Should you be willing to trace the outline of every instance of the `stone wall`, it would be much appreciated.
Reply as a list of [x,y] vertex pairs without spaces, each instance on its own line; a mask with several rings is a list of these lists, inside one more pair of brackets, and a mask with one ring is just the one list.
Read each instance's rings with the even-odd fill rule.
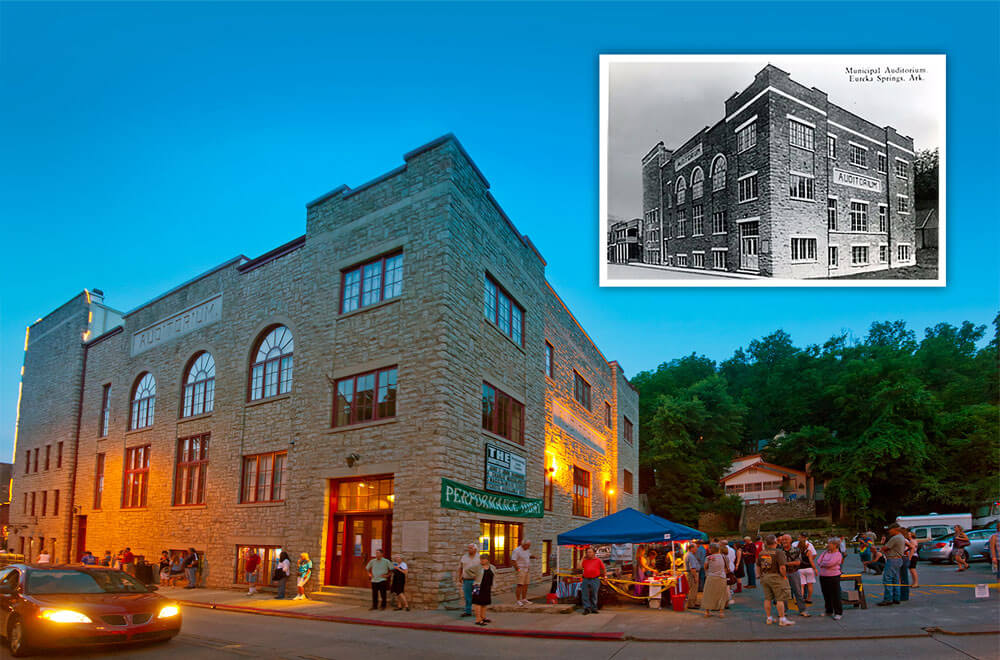
[[751,533],[756,533],[763,522],[804,518],[816,518],[815,502],[808,500],[793,500],[795,501],[760,504],[745,504],[740,524],[741,530]]

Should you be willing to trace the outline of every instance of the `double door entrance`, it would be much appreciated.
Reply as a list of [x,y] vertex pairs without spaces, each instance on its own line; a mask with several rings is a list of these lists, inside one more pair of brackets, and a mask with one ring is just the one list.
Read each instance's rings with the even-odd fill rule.
[[740,268],[744,270],[759,271],[759,222],[755,221],[744,222],[739,224],[740,246]]
[[391,554],[392,509],[394,504],[393,481],[391,475],[331,482],[330,498],[326,584],[367,587],[369,582],[365,568],[369,560],[375,557],[376,550],[381,549],[387,557]]

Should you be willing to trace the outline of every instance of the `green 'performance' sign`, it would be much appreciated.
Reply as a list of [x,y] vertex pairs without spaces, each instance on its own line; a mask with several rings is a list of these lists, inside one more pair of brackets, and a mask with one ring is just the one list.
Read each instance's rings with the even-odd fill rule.
[[544,516],[542,499],[507,496],[488,492],[470,487],[442,477],[441,498],[441,507],[483,513],[516,517],[540,518]]

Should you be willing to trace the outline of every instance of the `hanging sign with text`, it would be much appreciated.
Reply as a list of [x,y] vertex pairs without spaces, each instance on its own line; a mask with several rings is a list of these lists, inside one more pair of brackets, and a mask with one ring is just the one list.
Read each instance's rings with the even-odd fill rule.
[[526,493],[526,464],[524,458],[511,452],[490,444],[486,444],[485,469],[485,486],[486,490],[524,497]]
[[441,496],[441,508],[447,508],[489,514],[515,517],[540,518],[544,516],[542,499],[517,497],[496,494],[470,487],[442,477]]

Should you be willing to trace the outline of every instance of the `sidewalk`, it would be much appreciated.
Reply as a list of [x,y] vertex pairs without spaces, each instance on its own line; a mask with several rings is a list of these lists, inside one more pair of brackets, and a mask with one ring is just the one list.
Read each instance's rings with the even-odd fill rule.
[[[699,610],[680,612],[650,609],[637,604],[612,605],[593,615],[548,613],[545,606],[536,606],[527,612],[514,609],[512,594],[500,594],[495,602],[500,607],[489,614],[493,622],[488,628],[475,627],[471,618],[460,618],[460,611],[430,610],[394,611],[390,609],[373,612],[363,606],[315,601],[278,600],[263,594],[247,597],[245,593],[229,590],[162,588],[159,593],[189,606],[275,616],[288,616],[342,623],[443,631],[573,639],[708,642],[886,638],[899,637],[926,637],[930,630],[936,634],[1000,634],[998,619],[1000,599],[994,589],[989,599],[975,600],[971,588],[960,591],[939,589],[915,590],[910,602],[891,608],[874,607],[882,591],[875,576],[866,576],[865,582],[870,609],[846,608],[841,621],[819,616],[823,609],[821,596],[815,596],[810,618],[791,616],[797,625],[784,628],[764,623],[760,589],[748,590],[736,595],[736,604],[727,610],[725,619],[705,618]],[[988,582],[987,569],[963,574],[963,582]],[[935,582],[944,584],[955,575],[942,566]]]

